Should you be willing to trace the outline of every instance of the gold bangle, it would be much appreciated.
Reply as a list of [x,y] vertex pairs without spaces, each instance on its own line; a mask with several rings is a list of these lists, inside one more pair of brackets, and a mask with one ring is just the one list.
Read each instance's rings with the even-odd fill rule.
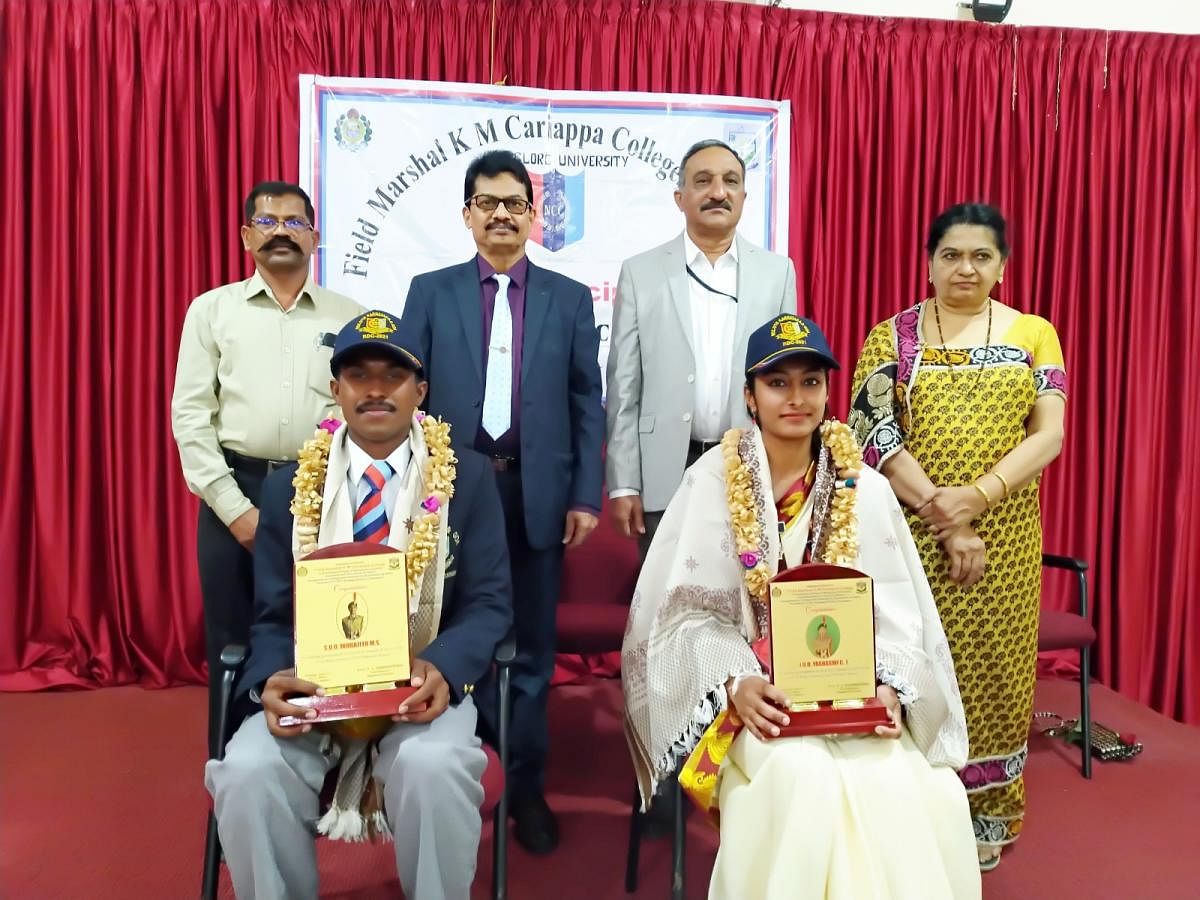
[[1002,474],[995,470],[994,470],[989,473],[997,478],[1001,483],[1004,489],[1003,495],[1001,499],[1006,499],[1010,494],[1010,486],[1006,478]]
[[991,498],[983,487],[976,482],[972,482],[972,487],[979,492],[985,501],[986,508],[990,510],[992,503]]

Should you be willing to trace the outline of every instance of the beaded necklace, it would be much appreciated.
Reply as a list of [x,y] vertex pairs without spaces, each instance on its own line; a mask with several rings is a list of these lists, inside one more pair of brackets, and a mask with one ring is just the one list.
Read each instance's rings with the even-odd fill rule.
[[[940,321],[940,305],[935,295],[933,299],[935,316],[935,323],[939,340],[944,357],[949,361],[948,350]],[[987,310],[988,316],[985,343],[985,348],[990,346],[992,330],[992,317],[993,301],[989,298],[987,302]],[[971,381],[968,396],[973,393],[981,379],[985,364],[985,354],[981,354],[977,375]],[[957,388],[958,385],[958,366],[948,365],[951,381]]]

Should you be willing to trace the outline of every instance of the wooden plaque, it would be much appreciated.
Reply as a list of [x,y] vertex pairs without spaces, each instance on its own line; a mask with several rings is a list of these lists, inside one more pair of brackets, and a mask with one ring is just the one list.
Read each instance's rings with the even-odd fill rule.
[[843,733],[871,733],[876,727],[892,725],[885,706],[876,698],[873,587],[871,577],[851,568],[822,564],[805,564],[783,571],[770,581],[768,592],[771,682],[789,697],[789,726],[780,726],[780,736]]
[[328,722],[394,714],[402,702],[416,690],[408,684],[411,673],[408,584],[404,553],[388,546],[362,543],[344,543],[318,549],[297,562],[294,569],[295,658],[297,677],[319,684],[327,693],[322,697],[296,697],[288,702],[318,710],[317,720],[282,717],[281,725]]

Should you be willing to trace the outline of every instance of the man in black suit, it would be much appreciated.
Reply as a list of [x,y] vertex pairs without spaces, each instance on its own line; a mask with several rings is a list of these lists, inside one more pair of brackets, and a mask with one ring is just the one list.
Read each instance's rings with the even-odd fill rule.
[[[518,654],[513,668],[510,783],[517,840],[533,853],[550,852],[558,843],[557,823],[545,800],[543,784],[548,738],[546,707],[554,661],[556,612],[564,547],[581,544],[595,526],[601,503],[603,420],[598,345],[590,289],[579,283],[529,262],[524,247],[536,214],[530,175],[515,154],[498,150],[485,153],[470,163],[465,177],[463,219],[476,243],[478,254],[467,262],[415,277],[406,300],[402,323],[412,332],[432,383],[425,408],[452,424],[458,434],[493,461],[504,512],[514,591],[514,620]],[[480,712],[494,735],[496,712],[485,705]]]
[[[365,828],[387,826],[396,837],[396,863],[406,897],[468,899],[478,848],[486,757],[476,736],[475,685],[488,669],[495,647],[511,626],[511,587],[502,511],[490,462],[470,449],[457,449],[457,466],[448,462],[447,444],[416,409],[428,390],[422,363],[389,314],[375,310],[349,322],[339,333],[331,359],[332,391],[346,421],[334,433],[320,471],[324,482],[315,533],[306,513],[292,517],[296,463],[277,470],[264,483],[255,552],[255,620],[251,629],[249,658],[235,693],[235,710],[245,718],[230,741],[224,761],[209,761],[205,782],[212,795],[224,852],[238,896],[316,897],[317,873],[310,825],[318,814],[318,796],[328,771],[364,748],[313,727],[318,713],[289,700],[323,691],[294,673],[293,563],[314,543],[321,547],[352,541],[382,543],[404,550],[416,538],[408,523],[434,524],[431,538],[439,548],[416,581],[411,685],[418,690],[399,706],[366,759],[369,775],[348,790],[348,803],[338,808],[348,765],[342,764],[332,819],[319,825],[333,836],[361,837]],[[364,785],[373,790],[372,779],[382,795],[385,817],[359,814]],[[451,491],[432,492],[443,465],[455,467]],[[285,716],[301,717],[301,724],[281,725]],[[313,455],[306,450],[304,466],[313,467]]]

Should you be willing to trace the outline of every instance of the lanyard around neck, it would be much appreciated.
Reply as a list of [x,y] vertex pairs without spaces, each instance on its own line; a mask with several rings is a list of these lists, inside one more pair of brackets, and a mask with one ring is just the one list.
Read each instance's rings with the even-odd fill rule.
[[686,271],[690,277],[694,280],[702,287],[708,291],[728,298],[737,303],[738,299],[735,295],[725,292],[713,287],[700,278],[694,270],[690,266],[685,264]]

